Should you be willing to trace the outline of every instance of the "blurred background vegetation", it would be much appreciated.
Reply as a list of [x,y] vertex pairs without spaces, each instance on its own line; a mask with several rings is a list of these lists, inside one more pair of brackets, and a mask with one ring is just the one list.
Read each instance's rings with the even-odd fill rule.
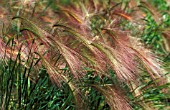
[[[125,99],[129,107],[121,107],[125,110],[133,109],[136,110],[170,110],[170,97],[169,82],[158,85],[157,86],[158,79],[152,80],[147,71],[143,69],[139,78],[137,79],[140,83],[132,89],[130,87],[127,83],[118,79],[114,69],[109,68],[103,73],[110,75],[96,75],[96,71],[92,68],[85,68],[86,74],[80,79],[74,82],[76,86],[74,86],[80,88],[81,94],[75,95],[76,90],[71,87],[69,82],[75,81],[74,77],[69,74],[71,70],[67,61],[68,65],[64,66],[61,70],[64,75],[69,77],[69,81],[61,81],[59,84],[52,80],[46,65],[38,65],[41,60],[45,58],[41,57],[36,57],[31,54],[32,49],[36,41],[31,41],[29,47],[27,56],[23,62],[22,48],[15,45],[25,39],[23,38],[19,39],[17,43],[14,37],[23,37],[22,35],[32,35],[22,32],[25,30],[30,30],[25,28],[22,31],[22,24],[32,28],[35,25],[49,32],[53,32],[58,34],[62,33],[62,29],[57,32],[54,30],[49,28],[56,16],[57,25],[61,23],[66,24],[64,20],[64,16],[57,15],[61,10],[61,6],[69,9],[74,4],[76,11],[72,11],[70,15],[66,12],[66,16],[73,16],[73,20],[80,21],[74,14],[83,13],[77,9],[79,0],[0,0],[0,27],[1,45],[6,51],[1,50],[0,70],[0,108],[3,110],[73,110],[77,109],[79,110],[83,109],[96,110],[122,110],[115,105],[117,104],[126,102],[122,99]],[[109,16],[105,15],[110,21],[108,23],[118,25],[118,29],[122,31],[128,31],[133,36],[140,39],[144,47],[150,49],[162,63],[161,67],[165,69],[165,75],[169,81],[170,65],[170,2],[166,0],[108,0],[104,1],[100,0],[88,0],[90,1],[81,0],[81,6],[83,7],[86,2],[90,2],[89,4],[93,1],[94,4],[100,5],[99,9],[94,11],[108,9],[107,12],[113,8],[118,7],[115,13],[120,15],[120,12],[125,12],[121,15],[125,18],[116,18],[120,22],[114,21]],[[91,19],[90,28],[93,36],[97,36],[107,24],[103,16],[104,15],[94,15]],[[32,22],[26,21],[22,22],[18,19],[26,19],[28,14],[30,16],[29,20],[36,24],[30,25]],[[73,42],[67,42],[66,45],[80,46]],[[53,51],[54,55],[59,56],[55,60],[61,57],[60,53]],[[136,10],[137,12],[139,7],[141,9],[137,15],[133,15]],[[32,30],[34,34],[39,34],[39,30]],[[101,4],[108,1],[108,5],[114,3],[114,6]],[[17,49],[18,53],[13,52],[13,49]],[[93,6],[89,5],[86,10],[90,11],[89,7]],[[67,25],[78,25],[75,23]],[[76,97],[79,97],[80,103]],[[92,40],[98,39],[94,37]],[[48,41],[44,37],[44,41]],[[61,38],[62,41],[67,40]],[[9,54],[7,50],[11,50]],[[110,97],[111,93],[114,97]],[[15,33],[15,36],[10,34]],[[114,101],[110,99],[115,98]],[[131,22],[132,19],[135,22]],[[79,108],[78,106],[84,106]],[[36,17],[39,18],[37,21]],[[67,33],[62,36],[69,34]],[[138,7],[137,9],[133,7]],[[128,17],[134,16],[131,18]],[[133,83],[131,83],[133,87]]]

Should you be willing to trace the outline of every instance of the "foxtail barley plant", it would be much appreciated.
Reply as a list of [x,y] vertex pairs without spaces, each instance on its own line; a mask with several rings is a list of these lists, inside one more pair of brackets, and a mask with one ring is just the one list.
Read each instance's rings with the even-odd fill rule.
[[[164,25],[164,19],[161,14],[153,4],[145,0],[83,0],[2,0],[0,8],[0,44],[1,70],[0,77],[1,75],[0,104],[2,110],[13,109],[20,109],[29,110],[34,109],[38,110],[47,109],[55,109],[99,110],[118,110],[147,109],[166,109],[168,105],[169,83],[169,63],[163,62],[163,58],[169,61],[168,57],[169,47],[169,27]],[[161,36],[154,45],[163,46],[158,48],[148,46],[145,41],[153,38],[152,32]],[[155,28],[149,27],[149,23],[155,24]],[[150,49],[159,49],[162,53],[154,51]],[[168,17],[169,12],[167,10]]]

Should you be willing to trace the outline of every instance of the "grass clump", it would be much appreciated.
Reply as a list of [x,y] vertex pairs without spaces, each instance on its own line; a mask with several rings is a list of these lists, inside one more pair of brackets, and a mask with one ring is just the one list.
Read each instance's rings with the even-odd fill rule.
[[[86,110],[110,110],[153,109],[168,109],[169,95],[169,57],[168,59],[169,51],[168,15],[168,7],[164,3],[160,9],[165,13],[157,11],[155,7],[158,1],[152,2],[146,2],[145,0],[135,1],[136,0],[115,2],[114,0],[107,0],[103,1],[99,0],[82,0],[78,1],[72,0],[26,0],[22,1],[18,0],[13,0],[8,2],[2,2],[0,21],[1,25],[0,29],[1,33],[0,44],[2,48],[0,49],[1,55],[1,87],[0,92],[1,102],[0,100],[1,109],[23,109],[27,110],[32,109],[40,110],[43,109],[58,110],[62,109],[69,110],[69,109]],[[153,47],[154,53],[151,49],[152,45]]]

